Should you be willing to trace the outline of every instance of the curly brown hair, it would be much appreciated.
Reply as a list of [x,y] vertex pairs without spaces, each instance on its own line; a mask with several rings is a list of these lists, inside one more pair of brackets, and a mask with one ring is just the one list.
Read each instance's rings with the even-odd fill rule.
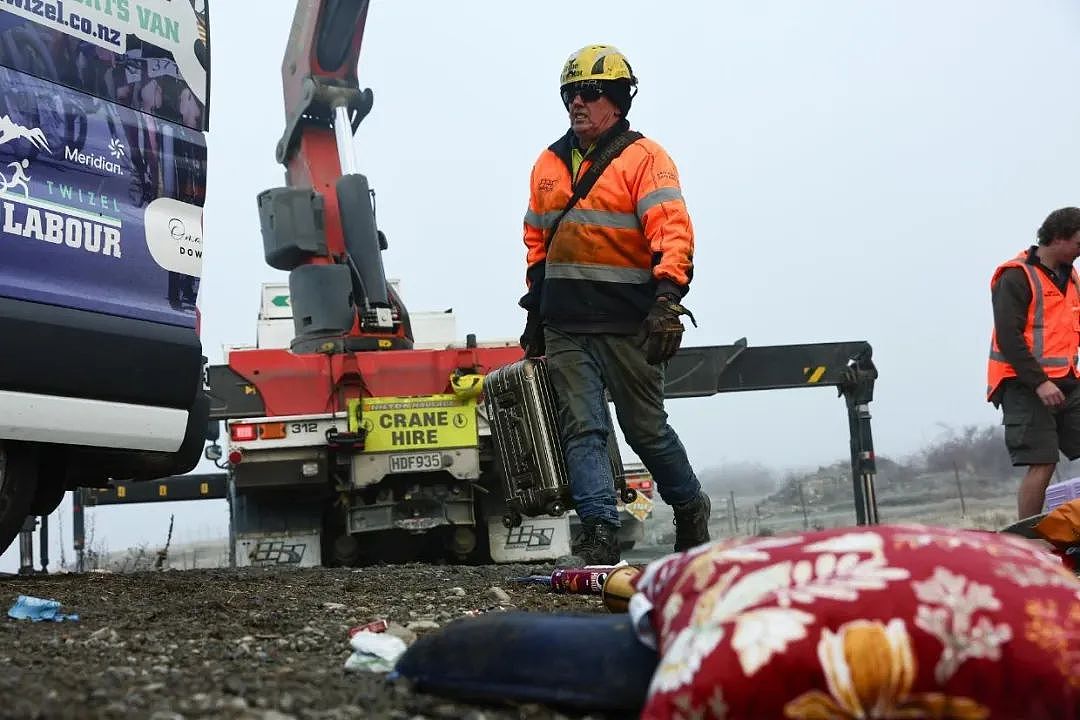
[[1058,209],[1050,213],[1037,231],[1037,237],[1040,245],[1048,245],[1057,238],[1070,238],[1080,230],[1080,208],[1070,206]]

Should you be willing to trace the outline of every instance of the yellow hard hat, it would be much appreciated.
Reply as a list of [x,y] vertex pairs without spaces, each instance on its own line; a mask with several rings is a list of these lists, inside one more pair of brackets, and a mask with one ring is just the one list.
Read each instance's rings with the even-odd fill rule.
[[616,47],[609,45],[596,44],[586,46],[575,52],[567,59],[560,76],[560,87],[570,83],[587,80],[622,80],[633,86],[637,86],[637,79],[633,74],[631,67],[625,56]]

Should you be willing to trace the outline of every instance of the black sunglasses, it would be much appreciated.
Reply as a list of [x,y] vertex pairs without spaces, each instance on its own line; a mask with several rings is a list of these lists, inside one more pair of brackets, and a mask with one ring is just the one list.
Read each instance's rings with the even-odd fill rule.
[[584,102],[592,102],[597,100],[604,95],[604,88],[600,81],[594,80],[584,80],[565,86],[561,91],[561,96],[564,106],[569,106],[572,101],[579,94]]

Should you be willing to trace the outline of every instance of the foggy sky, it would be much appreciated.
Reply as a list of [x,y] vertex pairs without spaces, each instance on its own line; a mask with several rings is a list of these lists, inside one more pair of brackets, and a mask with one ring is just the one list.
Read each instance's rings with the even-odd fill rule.
[[[678,167],[696,233],[695,280],[685,301],[701,325],[686,332],[686,345],[724,344],[746,335],[751,345],[868,340],[880,373],[872,409],[877,453],[903,457],[950,425],[997,423],[1001,418],[983,397],[991,320],[988,282],[995,265],[1034,242],[1034,232],[1049,210],[1080,202],[1076,189],[1080,110],[1074,72],[1080,65],[1080,6],[1067,0],[891,1],[669,3],[623,2],[619,7],[554,0],[543,5],[481,0],[459,3],[373,1],[359,63],[360,83],[374,91],[374,109],[356,134],[357,157],[376,192],[378,221],[390,240],[384,261],[411,310],[455,309],[460,334],[516,339],[525,319],[515,302],[525,288],[522,231],[531,163],[568,125],[558,94],[558,74],[568,54],[587,43],[611,43],[625,52],[641,82],[630,123],[668,149]],[[285,183],[273,151],[284,127],[280,67],[294,6],[285,0],[253,4],[218,0],[211,9],[212,68],[205,268],[200,298],[204,344],[212,362],[220,362],[223,344],[254,344],[260,282],[288,280],[263,262],[255,198],[259,191]],[[671,401],[670,418],[697,467],[746,460],[781,466],[824,463],[847,456],[847,420],[835,390],[818,388]],[[223,503],[208,502],[98,511],[98,529],[114,548],[149,537],[160,543],[169,512],[178,512],[176,539],[224,530]],[[0,570],[14,566],[15,547],[0,559]]]

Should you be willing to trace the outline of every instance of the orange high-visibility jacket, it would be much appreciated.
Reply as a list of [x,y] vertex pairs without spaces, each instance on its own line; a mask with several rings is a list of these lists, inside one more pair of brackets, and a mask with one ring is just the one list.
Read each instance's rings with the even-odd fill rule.
[[[524,242],[527,248],[527,292],[520,304],[557,327],[589,331],[635,332],[660,293],[669,293],[680,299],[688,291],[693,271],[694,232],[680,187],[678,172],[671,158],[659,144],[647,138],[638,139],[611,162],[590,191],[561,221],[548,247],[544,247],[552,225],[571,197],[572,135],[570,131],[542,152],[532,168],[529,206],[524,221]],[[630,126],[624,119],[604,136],[582,162],[577,176],[585,173],[601,145]]]
[[[1077,355],[1080,336],[1080,281],[1075,270],[1070,271],[1071,278],[1064,293],[1033,265],[1025,262],[1028,252],[1024,251],[1012,259],[1001,264],[995,271],[991,280],[991,288],[1007,268],[1018,267],[1024,270],[1031,290],[1032,300],[1029,306],[1024,335],[1026,343],[1032,354],[1049,378],[1059,378],[1077,373]],[[996,329],[992,332],[991,347],[988,362],[987,399],[991,399],[1003,380],[1017,376],[1016,372],[999,350]]]

